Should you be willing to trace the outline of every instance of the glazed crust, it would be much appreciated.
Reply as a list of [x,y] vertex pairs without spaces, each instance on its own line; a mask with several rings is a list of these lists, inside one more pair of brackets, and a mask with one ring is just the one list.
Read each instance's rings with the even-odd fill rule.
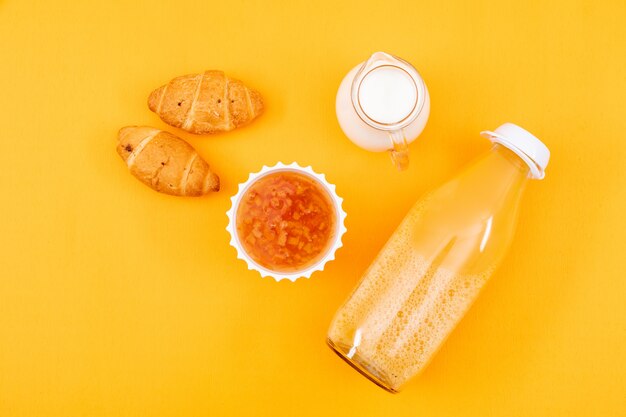
[[173,79],[167,84],[158,88],[151,93],[148,99],[148,107],[154,112],[165,122],[170,125],[195,134],[207,134],[228,131],[248,123],[260,115],[263,110],[263,98],[257,91],[249,89],[241,81],[227,77],[222,71],[209,70],[201,74],[184,75]]
[[198,154],[194,148],[182,139],[170,133],[149,127],[128,126],[119,130],[117,152],[126,163],[131,173],[142,182],[157,191],[178,196],[200,196],[219,189],[219,177],[212,171],[207,163]]

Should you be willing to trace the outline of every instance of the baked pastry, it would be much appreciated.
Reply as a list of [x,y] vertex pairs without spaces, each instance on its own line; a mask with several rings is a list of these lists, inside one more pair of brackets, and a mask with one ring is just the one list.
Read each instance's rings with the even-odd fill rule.
[[227,77],[222,71],[210,70],[200,74],[185,75],[173,79],[167,84],[160,87],[152,92],[148,99],[148,107],[160,117],[165,123],[195,134],[207,134],[228,131],[248,123],[260,115],[263,110],[263,101],[260,93],[245,86],[241,81]]
[[155,128],[144,126],[126,126],[119,131],[118,138],[117,152],[126,163],[131,173],[141,181],[155,190],[163,193],[180,196],[199,196],[214,191],[218,191],[220,186],[219,177],[212,171],[207,163],[201,158],[193,147],[182,139],[170,133]]

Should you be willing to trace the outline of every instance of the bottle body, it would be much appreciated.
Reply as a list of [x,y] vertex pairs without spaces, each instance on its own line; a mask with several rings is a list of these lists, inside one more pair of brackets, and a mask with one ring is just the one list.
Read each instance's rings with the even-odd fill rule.
[[412,208],[364,275],[360,283],[336,314],[328,332],[328,343],[336,352],[367,377],[387,390],[395,392],[408,380],[424,368],[476,298],[506,251],[514,232],[519,202],[528,177],[528,166],[516,155],[502,145],[494,144],[491,150],[453,179],[417,202]]

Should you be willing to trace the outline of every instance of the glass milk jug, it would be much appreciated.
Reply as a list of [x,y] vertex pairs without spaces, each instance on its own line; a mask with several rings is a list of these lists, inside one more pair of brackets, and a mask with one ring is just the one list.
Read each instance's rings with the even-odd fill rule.
[[550,156],[548,148],[534,136],[518,126],[508,123],[491,132],[481,132],[494,143],[490,150],[459,174],[438,189],[426,195],[415,204],[365,273],[357,287],[336,314],[330,326],[327,341],[331,348],[356,369],[375,383],[391,392],[397,392],[404,383],[424,368],[473,302],[503,256],[513,236],[521,197],[528,178],[542,179]]
[[410,63],[384,52],[376,52],[367,61],[356,66],[345,76],[338,90],[336,101],[336,111],[339,124],[348,138],[358,146],[366,150],[379,152],[389,150],[394,163],[400,171],[408,167],[408,144],[417,138],[424,128],[429,116],[430,100],[427,88],[419,73]]

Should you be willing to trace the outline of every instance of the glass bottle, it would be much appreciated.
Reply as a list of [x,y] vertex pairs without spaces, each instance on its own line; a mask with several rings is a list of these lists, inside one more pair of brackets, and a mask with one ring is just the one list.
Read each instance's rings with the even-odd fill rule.
[[512,239],[518,215],[519,203],[528,178],[542,179],[550,156],[548,148],[534,136],[518,126],[508,123],[491,132],[481,132],[493,142],[491,149],[444,185],[420,199],[411,209],[364,275],[359,284],[335,316],[330,327],[327,341],[331,348],[361,373],[386,390],[396,393],[404,383],[424,369],[433,356],[476,298],[505,253]]

